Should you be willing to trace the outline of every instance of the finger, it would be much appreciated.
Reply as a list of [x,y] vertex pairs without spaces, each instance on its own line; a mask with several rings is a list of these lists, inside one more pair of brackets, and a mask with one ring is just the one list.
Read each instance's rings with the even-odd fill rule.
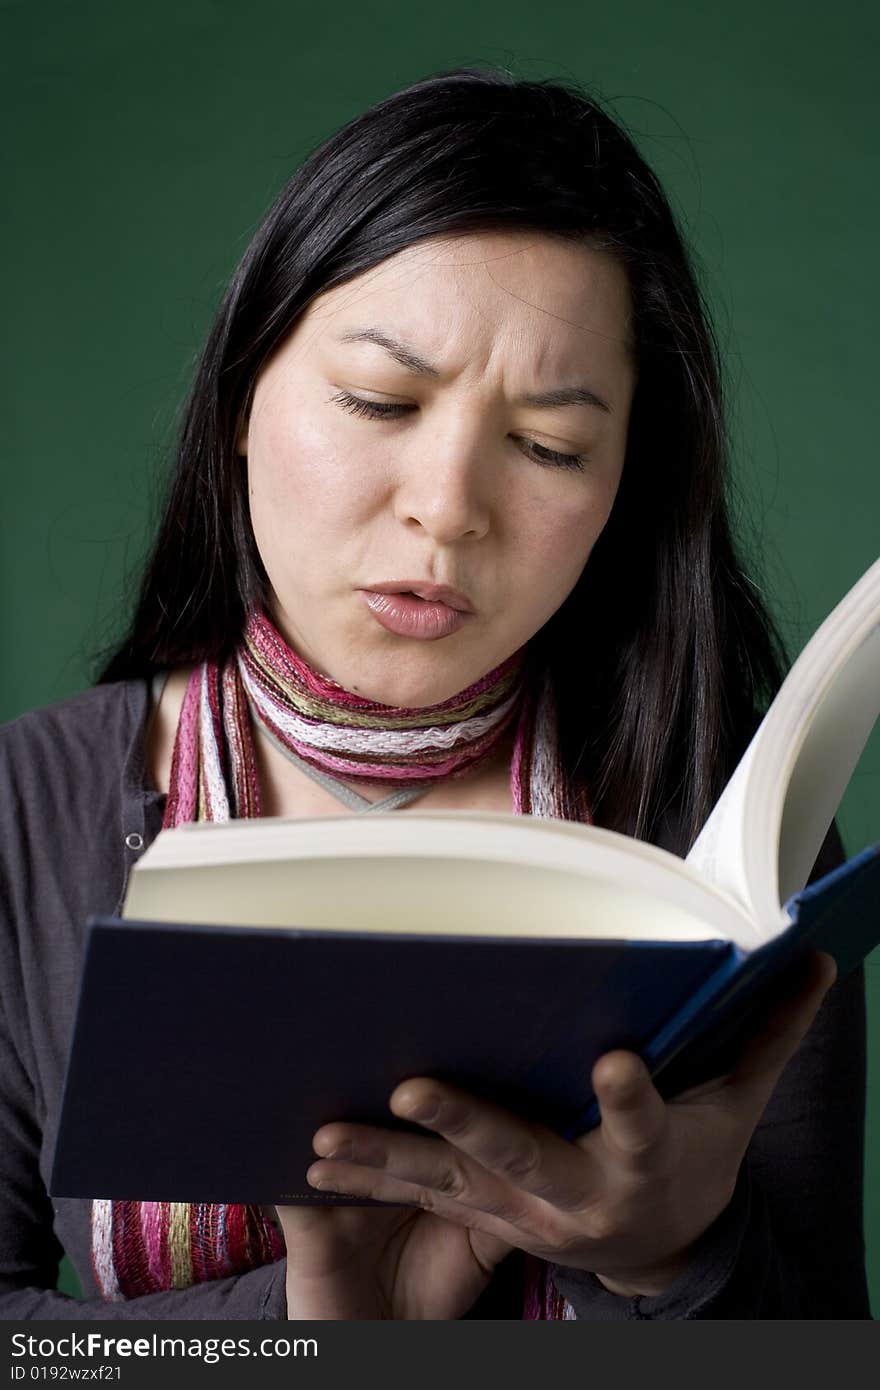
[[323,1220],[323,1209],[305,1205],[301,1206],[277,1205],[275,1209],[286,1240],[289,1244],[291,1236],[303,1235],[319,1228]]
[[743,1050],[729,1077],[730,1090],[747,1103],[765,1105],[784,1067],[797,1050],[813,1022],[824,998],[836,977],[836,964],[831,956],[823,952],[814,951],[786,978],[787,994]]
[[312,1165],[307,1172],[307,1180],[318,1190],[324,1192],[343,1192],[347,1195],[379,1201],[393,1206],[422,1209],[426,1214],[480,1234],[478,1239],[470,1238],[474,1256],[482,1267],[491,1268],[523,1240],[521,1232],[501,1219],[463,1205],[450,1198],[443,1197],[432,1190],[393,1177],[383,1170],[359,1167],[351,1163],[323,1160]]
[[318,1239],[320,1248],[325,1252],[322,1242],[326,1240],[331,1231],[330,1222],[334,1208],[313,1203],[295,1206],[287,1205],[277,1205],[276,1210],[288,1252],[299,1253],[307,1251],[311,1254],[315,1248],[315,1240]]
[[320,1280],[344,1269],[361,1256],[366,1242],[378,1242],[383,1246],[414,1216],[408,1207],[404,1212],[398,1207],[380,1207],[322,1202],[319,1194],[313,1193],[310,1205],[277,1207],[286,1247],[288,1267],[299,1279]]
[[592,1082],[600,1110],[602,1140],[617,1156],[633,1161],[643,1160],[661,1144],[666,1136],[669,1122],[666,1104],[655,1088],[645,1065],[637,1055],[629,1051],[618,1050],[604,1055],[593,1067]]
[[421,1209],[425,1212],[464,1227],[481,1232],[494,1251],[497,1246],[498,1258],[522,1240],[522,1228],[493,1211],[488,1211],[445,1195],[435,1187],[396,1176],[387,1166],[368,1167],[335,1158],[318,1160],[307,1169],[306,1179],[318,1192],[340,1194],[356,1198],[367,1198],[393,1206]]
[[603,1182],[603,1171],[593,1155],[542,1126],[525,1120],[491,1102],[473,1096],[456,1087],[424,1078],[412,1078],[396,1088],[390,1100],[391,1111],[401,1117],[416,1122],[447,1140],[452,1147],[513,1188],[540,1199],[563,1211],[578,1210],[594,1200]]
[[[438,1211],[449,1202],[521,1228],[529,1228],[545,1209],[539,1200],[489,1171],[440,1137],[406,1134],[365,1126],[329,1126],[317,1131],[312,1147],[326,1159],[309,1168],[309,1178],[317,1184],[334,1183],[342,1190],[353,1166],[360,1196],[363,1183],[370,1183],[370,1195],[385,1200],[405,1200]],[[407,1193],[401,1197],[400,1182],[406,1185]],[[373,1170],[368,1178],[362,1170]]]

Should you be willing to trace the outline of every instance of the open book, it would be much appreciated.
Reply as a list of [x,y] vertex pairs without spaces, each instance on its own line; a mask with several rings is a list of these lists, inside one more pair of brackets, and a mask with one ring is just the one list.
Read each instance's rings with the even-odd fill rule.
[[322,1123],[341,1118],[407,1128],[386,1109],[391,1090],[408,1075],[443,1076],[573,1137],[598,1120],[588,1081],[594,1060],[613,1047],[631,1047],[644,1057],[665,1095],[720,1071],[782,970],[812,946],[831,952],[843,974],[880,942],[880,842],[805,887],[837,808],[880,711],[880,565],[876,561],[828,617],[798,657],[687,858],[599,827],[510,815],[409,811],[381,816],[195,824],[160,833],[132,871],[122,917],[91,919],[51,1185],[52,1195],[233,1202],[345,1201],[310,1190],[302,1177],[312,1159],[311,1136]]

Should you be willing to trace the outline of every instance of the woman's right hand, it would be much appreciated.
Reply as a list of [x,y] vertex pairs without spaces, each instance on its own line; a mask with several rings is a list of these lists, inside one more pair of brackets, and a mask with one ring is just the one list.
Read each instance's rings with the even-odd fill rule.
[[316,1190],[418,1205],[371,1207],[328,1206],[278,1209],[288,1248],[288,1304],[292,1318],[455,1319],[473,1305],[502,1257],[516,1247],[549,1262],[589,1271],[620,1298],[663,1293],[686,1268],[698,1240],[731,1201],[743,1155],[785,1065],[797,1050],[836,974],[833,960],[815,951],[791,979],[791,996],[781,1000],[726,1074],[668,1100],[658,1093],[643,1062],[632,1053],[607,1054],[591,1072],[601,1111],[601,1125],[571,1143],[489,1102],[431,1078],[409,1078],[389,1098],[391,1112],[429,1131],[423,1136],[342,1123],[321,1127],[312,1143],[320,1158],[305,1175]]
[[468,1311],[488,1283],[495,1266],[513,1248],[499,1238],[457,1224],[416,1207],[313,1205],[277,1207],[287,1247],[287,1306],[289,1319],[346,1320],[398,1319],[403,1320],[455,1320]]

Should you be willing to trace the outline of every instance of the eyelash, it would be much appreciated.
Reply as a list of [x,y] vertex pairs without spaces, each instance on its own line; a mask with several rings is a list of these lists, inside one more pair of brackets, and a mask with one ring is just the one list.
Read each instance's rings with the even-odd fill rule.
[[[345,391],[340,391],[330,399],[351,413],[365,418],[386,420],[398,418],[415,407],[400,405],[385,405],[364,400]],[[551,450],[528,440],[523,440],[529,447],[528,454],[538,463],[582,471],[587,460],[585,456],[577,454],[572,455]]]

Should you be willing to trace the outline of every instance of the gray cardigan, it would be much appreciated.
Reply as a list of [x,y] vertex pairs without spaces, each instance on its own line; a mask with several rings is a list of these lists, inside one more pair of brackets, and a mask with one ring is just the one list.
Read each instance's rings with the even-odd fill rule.
[[[91,913],[114,913],[121,904],[128,870],[161,826],[164,797],[146,785],[141,742],[150,699],[147,681],[133,680],[95,687],[0,728],[0,1286],[0,1316],[6,1319],[285,1319],[285,1262],[281,1261],[233,1277],[113,1304],[101,1301],[90,1262],[89,1202],[50,1198],[47,1189],[86,918]],[[863,1263],[862,1182],[865,1069],[865,1012],[861,970],[833,986],[809,1035],[782,1077],[747,1153],[733,1201],[704,1236],[688,1269],[662,1297],[629,1299],[612,1295],[589,1273],[553,1266],[555,1283],[583,1319],[786,1318],[868,1318],[869,1314]],[[517,1319],[521,1314],[519,1255],[505,1261],[468,1317]],[[84,1292],[80,1302],[55,1291],[59,1260],[67,1252]],[[834,826],[813,872],[825,872],[842,858]]]

